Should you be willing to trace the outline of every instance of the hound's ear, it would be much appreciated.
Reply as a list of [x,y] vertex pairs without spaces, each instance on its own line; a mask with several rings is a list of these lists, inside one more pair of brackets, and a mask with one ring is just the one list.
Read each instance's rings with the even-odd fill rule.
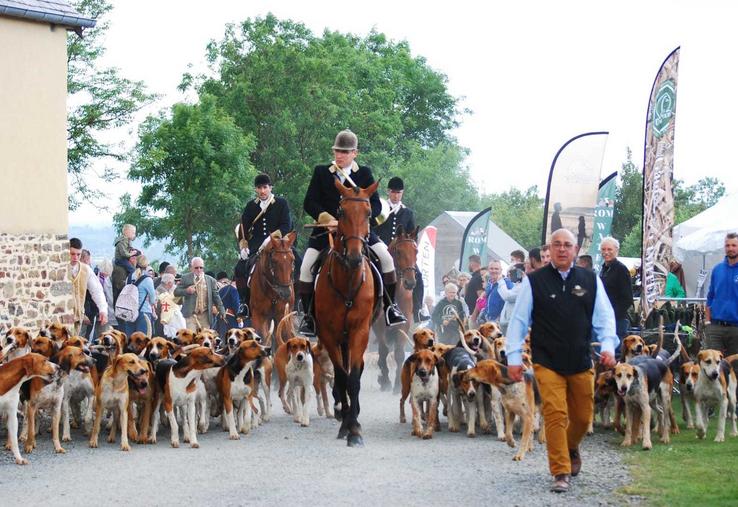
[[415,352],[408,357],[406,361],[413,363],[417,361],[417,355]]
[[452,376],[452,380],[454,387],[459,387],[461,381],[461,377],[458,373],[453,375]]
[[697,355],[698,362],[700,362],[704,359],[705,353],[705,351],[699,351]]
[[61,357],[59,364],[59,365],[62,370],[68,373],[70,372],[71,365],[70,354],[66,354]]
[[435,359],[436,357],[436,361],[435,363],[436,367],[440,367],[444,365],[445,363],[444,358],[441,356],[439,356],[434,353]]
[[634,379],[635,378],[639,378],[640,376],[640,374],[638,368],[633,368]]
[[724,359],[724,355],[721,351],[718,355],[719,356],[719,360],[722,361]]

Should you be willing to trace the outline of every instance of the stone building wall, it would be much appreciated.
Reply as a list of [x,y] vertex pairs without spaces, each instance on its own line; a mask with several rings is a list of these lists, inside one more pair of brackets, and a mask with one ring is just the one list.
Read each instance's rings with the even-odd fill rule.
[[67,235],[45,234],[14,234],[0,233],[0,327],[5,330],[12,326],[25,326],[36,332],[43,325],[58,321],[65,324],[73,324],[73,308],[72,285],[67,279],[67,269],[69,262],[69,244]]

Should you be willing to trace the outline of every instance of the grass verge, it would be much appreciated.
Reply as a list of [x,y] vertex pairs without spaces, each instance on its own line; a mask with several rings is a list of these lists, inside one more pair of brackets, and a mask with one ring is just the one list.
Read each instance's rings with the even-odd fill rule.
[[705,440],[698,440],[694,429],[686,429],[686,425],[681,418],[681,403],[678,396],[674,396],[673,405],[680,428],[680,434],[671,436],[671,443],[667,445],[660,443],[658,436],[652,433],[653,448],[649,451],[643,451],[639,445],[624,450],[626,463],[630,464],[633,483],[623,488],[621,492],[626,495],[638,495],[646,498],[649,505],[662,506],[738,506],[738,438],[729,436],[732,428],[729,417],[726,421],[725,443],[717,443],[713,441],[717,430],[717,417],[712,417],[709,422],[709,428]]

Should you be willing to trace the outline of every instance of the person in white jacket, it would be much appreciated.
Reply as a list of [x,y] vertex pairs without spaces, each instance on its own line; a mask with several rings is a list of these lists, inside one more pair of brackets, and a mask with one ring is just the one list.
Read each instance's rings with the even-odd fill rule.
[[[98,315],[97,320],[100,326],[104,326],[107,322],[108,308],[103,289],[97,276],[89,265],[80,262],[82,251],[82,242],[77,238],[70,238],[69,247],[70,262],[68,267],[67,276],[72,285],[72,293],[74,301],[74,330],[75,334],[79,334],[81,327],[85,324],[84,305],[86,294],[89,292],[93,301],[98,309]],[[88,325],[94,325],[93,322]]]
[[512,315],[516,300],[521,288],[521,283],[525,276],[525,264],[519,263],[511,266],[508,272],[508,277],[513,284],[512,288],[508,288],[505,284],[498,284],[498,291],[505,303],[500,316],[500,324],[501,332],[505,335]]

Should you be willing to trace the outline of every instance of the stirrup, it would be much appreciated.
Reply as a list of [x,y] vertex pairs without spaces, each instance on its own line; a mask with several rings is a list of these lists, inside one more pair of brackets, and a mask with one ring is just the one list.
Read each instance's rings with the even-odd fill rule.
[[387,307],[385,311],[385,321],[387,326],[390,327],[399,326],[397,325],[405,324],[407,321],[405,317],[395,304],[392,304]]
[[298,331],[299,334],[308,337],[312,337],[316,336],[315,323],[314,319],[310,315],[306,313],[304,315]]

